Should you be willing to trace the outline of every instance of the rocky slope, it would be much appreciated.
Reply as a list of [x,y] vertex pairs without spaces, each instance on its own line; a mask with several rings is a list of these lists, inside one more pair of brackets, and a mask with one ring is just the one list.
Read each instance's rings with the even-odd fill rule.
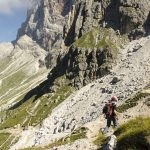
[[[65,136],[75,129],[85,124],[86,123],[96,119],[101,113],[103,105],[103,102],[110,98],[113,95],[118,95],[121,104],[123,99],[124,100],[128,98],[133,94],[139,91],[143,88],[148,84],[150,80],[149,76],[150,72],[150,67],[149,65],[150,61],[149,56],[150,54],[148,50],[149,46],[149,37],[147,38],[143,38],[138,41],[134,41],[129,44],[126,48],[120,51],[118,62],[119,65],[113,68],[110,74],[84,87],[72,95],[61,104],[53,110],[51,115],[43,121],[41,128],[36,128],[22,132],[20,141],[11,149],[19,148],[25,147],[46,145],[55,140]],[[136,46],[141,44],[141,48],[138,50]]]
[[[98,149],[93,143],[89,133],[95,124],[97,124],[96,133],[104,124],[101,114],[103,105],[106,100],[110,99],[112,95],[116,95],[119,99],[119,105],[121,105],[121,109],[125,109],[128,105],[124,104],[124,101],[133,96],[139,92],[150,83],[150,57],[149,46],[150,48],[149,27],[150,22],[149,17],[149,0],[142,1],[138,0],[130,1],[132,0],[73,0],[45,0],[36,2],[34,7],[29,10],[27,18],[18,32],[17,38],[14,44],[2,44],[0,47],[2,54],[0,58],[1,63],[0,68],[0,89],[1,99],[0,104],[3,106],[0,113],[4,116],[0,125],[1,132],[7,132],[11,133],[9,139],[14,135],[14,130],[19,134],[10,142],[8,147],[12,150],[31,147],[42,149],[49,149],[62,142],[64,144],[57,149],[69,150],[86,149]],[[136,116],[133,112],[138,108],[138,114],[148,115],[149,105],[149,100],[146,93],[146,98],[140,99],[141,101],[132,108],[128,110],[126,117],[121,119],[122,123],[126,118],[133,118]],[[11,104],[11,107],[3,112],[3,108],[8,108]],[[101,119],[100,123],[95,122],[96,119]],[[87,135],[88,139],[84,136],[87,128]],[[19,135],[19,140],[14,144],[16,139]],[[51,67],[51,72],[45,69]],[[72,144],[66,144],[72,139]],[[5,141],[0,147],[4,147]],[[79,137],[84,139],[78,140]],[[44,78],[48,75],[47,79]],[[47,147],[43,147],[49,144]]]

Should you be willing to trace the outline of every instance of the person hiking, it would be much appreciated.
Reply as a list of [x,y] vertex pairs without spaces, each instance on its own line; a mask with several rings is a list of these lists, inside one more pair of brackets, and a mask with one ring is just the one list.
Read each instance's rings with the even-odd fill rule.
[[115,96],[114,96],[111,98],[112,99],[107,102],[109,103],[106,103],[103,109],[103,114],[104,112],[105,117],[107,120],[107,126],[105,127],[103,132],[104,134],[108,132],[109,130],[110,125],[111,127],[111,122],[113,122],[114,127],[117,127],[118,125],[118,119],[117,114],[116,107],[118,100],[119,99]]

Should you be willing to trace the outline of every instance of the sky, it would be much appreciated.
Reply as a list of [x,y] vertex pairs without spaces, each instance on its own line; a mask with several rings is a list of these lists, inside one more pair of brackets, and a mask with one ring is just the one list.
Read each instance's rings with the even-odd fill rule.
[[29,0],[0,0],[0,42],[9,42],[15,40],[16,38],[18,28],[20,28],[22,23],[24,22],[26,18],[26,14],[27,8],[28,7],[27,2]]

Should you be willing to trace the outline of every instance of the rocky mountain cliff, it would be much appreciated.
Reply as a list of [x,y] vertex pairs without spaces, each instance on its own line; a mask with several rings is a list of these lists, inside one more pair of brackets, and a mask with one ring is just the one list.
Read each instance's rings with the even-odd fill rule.
[[144,34],[149,32],[149,0],[146,0],[142,2],[137,0],[135,1],[113,0],[115,1],[109,0],[105,1],[99,0],[96,1],[92,0],[77,0],[73,1],[65,0],[58,1],[48,0],[44,0],[35,6],[34,9],[28,11],[28,15],[26,21],[19,30],[17,38],[25,34],[29,35],[31,37],[39,43],[48,50],[56,46],[57,50],[61,45],[55,43],[63,38],[67,45],[73,43],[77,39],[86,33],[94,27],[100,27],[98,26],[106,27],[110,27],[115,30],[119,30],[121,34],[129,34],[133,38],[144,35]]
[[[128,34],[128,35],[131,39],[135,39],[139,36],[146,35],[149,31],[149,7],[150,3],[149,0],[141,1],[143,2],[136,0],[135,1],[129,0],[126,1],[122,0],[95,0],[97,1],[89,0],[82,0],[80,1],[75,1],[74,4],[75,4],[73,8],[72,7],[71,18],[71,24],[70,21],[68,27],[66,24],[66,33],[67,33],[65,41],[66,41],[66,44],[70,44],[94,27],[98,27],[101,26],[107,28],[112,27],[115,31],[119,30],[120,34]],[[72,37],[72,39],[69,38]]]
[[38,43],[45,49],[51,53],[47,56],[48,62],[48,66],[56,64],[56,60],[59,55],[63,55],[65,53],[65,49],[64,45],[68,46],[70,45],[83,35],[88,32],[95,27],[112,28],[120,34],[127,34],[130,39],[135,39],[143,36],[149,34],[149,26],[150,22],[149,15],[149,8],[150,4],[149,0],[146,0],[142,2],[137,0],[136,1],[108,0],[96,0],[98,1],[90,0],[74,0],[76,1],[68,0],[55,1],[51,0],[43,0],[38,3],[34,8],[28,11],[28,15],[25,23],[23,23],[21,28],[19,29],[17,39],[22,35],[26,34]]
[[69,12],[71,8],[72,4],[72,0],[56,0],[58,1],[50,0],[42,0],[44,1],[39,1],[39,3],[35,4],[35,7],[31,8],[33,9],[28,10],[27,17],[26,21],[24,22],[18,32],[17,39],[19,39],[22,35],[26,34],[42,46],[45,50],[50,52],[50,53],[47,57],[47,61],[49,62],[50,60],[50,65],[56,64],[56,60],[58,56],[58,55],[62,53],[61,50],[64,46],[63,41],[63,30],[66,18],[66,16]]
[[[4,44],[0,45],[0,49],[3,53],[2,58],[0,55],[0,61],[5,62],[8,58],[12,58],[1,66],[0,83],[1,104],[7,108],[8,104],[10,107],[0,111],[1,119],[0,129],[2,133],[7,132],[10,134],[7,140],[3,142],[0,148],[9,148],[13,150],[25,148],[34,149],[52,149],[56,145],[59,149],[68,150],[99,149],[93,142],[92,134],[104,126],[104,121],[102,118],[102,108],[106,100],[110,99],[112,95],[116,95],[119,99],[120,108],[123,113],[122,122],[140,115],[148,115],[149,106],[150,60],[149,42],[150,18],[150,1],[146,0],[142,1],[138,0],[40,0],[35,3],[35,6],[28,11],[26,20],[18,31],[18,35],[14,44]],[[26,76],[12,77],[10,81],[15,80],[17,84],[11,84],[9,89],[4,81],[11,73],[14,74],[19,70]],[[100,119],[97,129],[93,131],[94,121]],[[136,106],[138,113],[133,114]],[[134,103],[128,106],[128,101]],[[24,94],[18,96],[16,92]],[[46,70],[47,66],[52,71]],[[23,77],[23,81],[18,79]],[[127,115],[123,112],[127,110]],[[67,144],[72,142],[72,146]],[[12,101],[11,95],[14,96]],[[3,52],[3,49],[8,50]],[[47,79],[44,78],[47,74]]]
[[[57,68],[61,70],[58,65],[63,63],[61,59],[65,56],[68,55],[75,57],[76,54],[70,54],[71,49],[76,49],[80,52],[80,48],[89,50],[82,50],[88,55],[81,56],[76,56],[76,61],[71,60],[71,64],[67,64],[71,67],[66,66],[68,71],[67,77],[72,79],[73,85],[75,85],[79,88],[104,75],[108,73],[111,68],[111,63],[108,64],[108,61],[114,62],[114,56],[117,57],[117,50],[124,44],[128,41],[127,36],[130,40],[132,39],[136,39],[149,34],[149,8],[150,2],[148,1],[140,2],[142,1],[125,1],[117,0],[113,1],[109,0],[105,1],[98,0],[96,1],[90,0],[66,1],[68,0],[56,1],[45,0],[37,4],[35,8],[28,11],[28,16],[26,21],[19,30],[17,38],[18,38],[22,35],[26,34],[33,39],[49,52],[46,58],[46,63],[47,67],[54,67],[57,63]],[[74,48],[69,48],[72,43]],[[79,57],[83,57],[82,60],[78,60]],[[93,64],[89,64],[93,60]],[[63,72],[57,71],[61,74]],[[110,58],[109,61],[106,57]],[[100,58],[101,60],[96,61]]]

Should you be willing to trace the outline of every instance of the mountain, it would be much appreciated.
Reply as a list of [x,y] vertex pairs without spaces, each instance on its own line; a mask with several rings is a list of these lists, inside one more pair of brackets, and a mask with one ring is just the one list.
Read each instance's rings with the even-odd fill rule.
[[11,107],[15,101],[19,98],[24,96],[24,94],[30,90],[44,80],[45,80],[47,75],[48,71],[45,66],[45,63],[46,51],[43,49],[37,44],[31,38],[26,35],[23,35],[14,45],[11,43],[4,43],[0,44],[0,49],[1,53],[0,60],[1,63],[0,68],[0,99],[1,109],[7,109],[7,107]]
[[[99,145],[103,147],[105,137],[99,133],[99,130],[105,126],[105,121],[102,113],[102,109],[106,101],[110,99],[114,94],[119,98],[118,109],[122,114],[119,118],[120,125],[141,115],[148,118],[135,120],[139,125],[139,120],[143,123],[143,129],[137,127],[133,135],[131,132],[131,137],[136,137],[143,135],[144,141],[144,145],[140,145],[140,149],[149,147],[149,121],[150,75],[150,36],[149,38],[150,22],[149,10],[150,0],[139,1],[141,0],[78,0],[41,0],[34,3],[34,7],[30,8],[27,13],[27,18],[18,31],[17,37],[14,43],[4,43],[0,45],[0,50],[2,54],[0,57],[0,92],[1,116],[0,133],[2,138],[2,142],[0,148],[13,150],[18,149],[45,149],[82,150],[99,149],[100,147],[95,144],[95,140],[99,135]],[[117,137],[119,147],[128,143],[126,139],[130,137],[129,132],[123,134],[122,126],[114,133]],[[128,148],[138,147],[139,142],[130,140],[132,144],[128,144]],[[132,121],[127,124],[132,130],[134,126]]]
[[64,46],[63,41],[63,30],[65,22],[67,15],[69,12],[72,5],[72,0],[64,0],[56,1],[56,2],[52,0],[43,0],[45,1],[40,1],[40,5],[39,3],[35,4],[35,7],[28,10],[27,17],[26,21],[22,24],[22,26],[18,31],[17,39],[18,39],[23,35],[25,34],[32,38],[34,40],[47,51],[51,53],[47,56],[49,62],[49,56],[50,58],[50,66],[55,64],[57,59],[58,55],[62,53],[61,50]]

